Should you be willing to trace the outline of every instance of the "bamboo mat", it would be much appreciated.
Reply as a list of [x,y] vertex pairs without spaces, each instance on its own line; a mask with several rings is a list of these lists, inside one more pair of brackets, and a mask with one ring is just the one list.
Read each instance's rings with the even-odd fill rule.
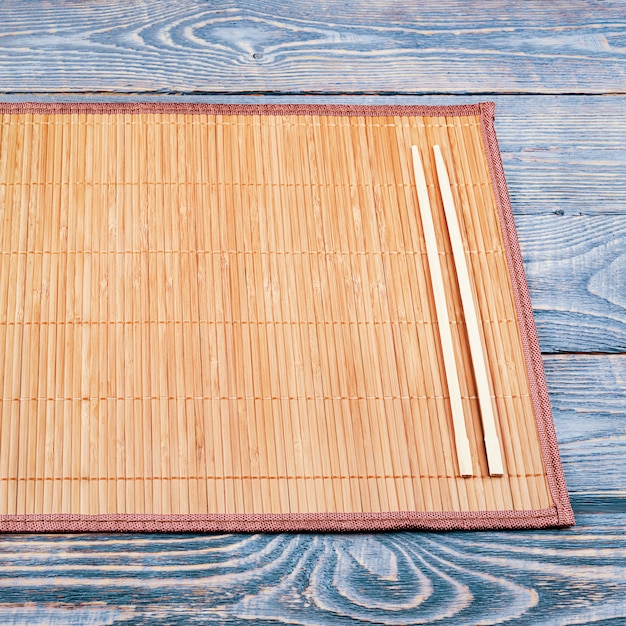
[[[509,528],[573,524],[559,458],[530,304],[493,128],[493,104],[458,107],[370,107],[178,105],[0,105],[0,530],[356,530],[398,528]],[[503,476],[489,476],[466,328],[432,155],[436,143],[447,162],[480,320],[504,468]],[[438,242],[474,475],[462,478],[456,457],[451,413],[411,159],[412,144],[421,150]]]

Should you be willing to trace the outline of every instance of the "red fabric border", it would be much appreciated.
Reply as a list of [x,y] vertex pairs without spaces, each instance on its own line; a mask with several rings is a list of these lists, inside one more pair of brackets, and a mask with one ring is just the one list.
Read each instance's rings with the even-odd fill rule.
[[575,522],[565,483],[531,303],[494,125],[495,104],[490,102],[452,106],[429,106],[374,105],[370,106],[303,104],[240,105],[189,103],[0,103],[0,114],[89,114],[150,113],[236,115],[433,116],[480,116],[484,145],[499,213],[520,326],[541,448],[549,486],[555,507],[540,510],[459,512],[398,512],[376,513],[152,515],[125,514],[103,515],[81,515],[73,514],[0,516],[0,532],[273,532],[296,531],[333,532],[339,531],[424,530],[449,530],[522,529],[572,526]]
[[520,327],[527,369],[537,424],[540,443],[550,491],[556,506],[558,525],[569,526],[575,523],[573,511],[571,507],[563,473],[540,349],[525,272],[502,162],[494,126],[495,104],[491,102],[481,103],[481,123],[484,145],[497,204],[511,278]]
[[289,514],[240,514],[150,515],[128,514],[90,515],[68,514],[0,516],[0,528],[4,532],[238,532],[284,532],[288,531],[325,532],[370,532],[388,530],[494,530],[544,528],[557,525],[554,508],[533,511],[424,512]]
[[439,106],[435,105],[361,105],[325,104],[229,104],[191,103],[160,103],[156,102],[136,103],[47,103],[25,102],[23,103],[0,103],[0,114],[139,114],[143,113],[166,114],[246,115],[305,115],[314,116],[318,115],[345,116],[430,116],[435,117],[465,115],[476,116],[481,114],[481,104]]

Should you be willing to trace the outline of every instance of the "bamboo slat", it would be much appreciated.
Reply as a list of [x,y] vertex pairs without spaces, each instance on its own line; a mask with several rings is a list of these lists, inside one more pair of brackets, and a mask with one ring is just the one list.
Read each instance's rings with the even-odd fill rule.
[[[210,514],[423,512],[545,509],[553,506],[542,456],[506,253],[478,117],[188,114],[171,113],[13,113],[0,118],[0,515],[49,514]],[[447,166],[449,184],[438,181],[433,145]],[[447,228],[445,203],[456,206],[457,228]],[[500,440],[501,468],[483,440]],[[455,265],[459,234],[463,237],[465,269]],[[424,177],[416,190],[413,163],[417,151]],[[431,225],[423,221],[425,197],[431,206]]]

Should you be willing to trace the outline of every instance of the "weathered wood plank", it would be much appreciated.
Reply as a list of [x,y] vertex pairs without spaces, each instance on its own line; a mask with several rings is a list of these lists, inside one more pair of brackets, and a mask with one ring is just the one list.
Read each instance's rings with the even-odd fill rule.
[[626,215],[561,216],[557,215],[517,215],[516,221],[541,347],[544,352],[552,353],[567,352],[596,352],[617,353],[626,352]]
[[[556,355],[544,356],[544,362],[561,454],[568,490],[580,497],[585,510],[590,510],[589,506],[592,502],[599,507],[603,497],[611,497],[611,509],[621,505],[626,512],[626,427],[626,355]],[[615,497],[622,498],[622,505],[616,502]]]
[[619,97],[496,97],[496,128],[515,214],[563,214],[567,215],[626,214],[626,125],[623,120],[623,112],[626,108],[626,99]]
[[374,2],[253,2],[246,0],[223,2],[218,6],[198,1],[168,0],[99,0],[87,3],[68,1],[51,3],[44,0],[4,0],[0,28],[0,83],[4,92],[195,92],[370,93],[622,93],[626,92],[624,3],[615,1],[590,4],[581,0],[563,5],[536,0],[517,4],[494,2],[473,3],[451,0],[417,5],[381,0]]
[[441,620],[448,624],[493,624],[511,620],[526,624],[573,624],[626,618],[626,515],[581,516],[575,529],[521,533],[389,533],[373,535],[337,535],[81,536],[5,536],[0,538],[0,619],[3,624],[43,623],[92,624],[132,623],[153,625],[178,623],[265,624],[419,624]]

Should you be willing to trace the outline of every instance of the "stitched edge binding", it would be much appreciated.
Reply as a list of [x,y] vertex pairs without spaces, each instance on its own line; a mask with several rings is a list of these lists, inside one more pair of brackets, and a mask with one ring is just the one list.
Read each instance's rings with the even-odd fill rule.
[[503,167],[494,124],[495,103],[490,102],[480,104],[483,139],[500,219],[500,224],[503,235],[515,302],[519,320],[523,347],[541,448],[548,482],[560,525],[568,526],[575,524],[574,516],[569,499],[562,468],[543,364],[524,267]]
[[142,113],[165,114],[245,115],[298,115],[321,116],[325,115],[338,116],[430,116],[481,115],[480,104],[442,106],[438,105],[362,105],[316,104],[217,104],[191,103],[159,103],[155,102],[137,103],[48,103],[25,102],[21,103],[0,103],[0,114],[138,114]]

